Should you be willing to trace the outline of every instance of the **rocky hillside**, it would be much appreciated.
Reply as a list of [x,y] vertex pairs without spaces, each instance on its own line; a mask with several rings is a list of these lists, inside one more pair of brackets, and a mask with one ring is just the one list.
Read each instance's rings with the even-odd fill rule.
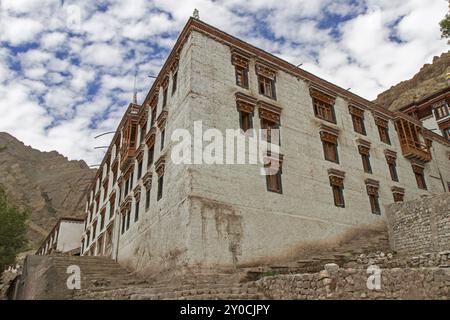
[[0,183],[7,191],[9,196],[15,204],[23,208],[28,208],[31,212],[31,218],[29,224],[28,237],[32,246],[37,247],[45,237],[59,217],[66,216],[73,216],[78,217],[82,216],[84,208],[84,190],[89,181],[94,174],[94,170],[90,169],[84,161],[70,161],[65,157],[55,151],[49,152],[42,152],[25,145],[9,134],[0,131]]
[[415,76],[411,79],[403,81],[377,96],[377,98],[374,102],[393,111],[397,110],[401,107],[410,103],[417,101],[434,92],[442,89],[448,86],[448,79],[450,71],[450,52],[442,54],[440,57],[434,57],[432,64],[425,64]]

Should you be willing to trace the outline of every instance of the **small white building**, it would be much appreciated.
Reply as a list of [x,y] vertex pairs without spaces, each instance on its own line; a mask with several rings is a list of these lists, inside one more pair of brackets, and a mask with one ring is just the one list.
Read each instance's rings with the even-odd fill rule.
[[36,253],[38,255],[45,255],[50,254],[55,252],[60,253],[64,253],[80,248],[80,244],[82,233],[84,229],[84,223],[83,219],[67,217],[60,218]]

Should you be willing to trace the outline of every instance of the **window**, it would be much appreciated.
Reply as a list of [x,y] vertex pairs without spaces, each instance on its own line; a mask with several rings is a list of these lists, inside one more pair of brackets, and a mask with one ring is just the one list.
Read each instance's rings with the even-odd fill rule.
[[239,112],[240,128],[245,132],[253,128],[252,115],[251,113],[243,112],[245,111],[241,111]]
[[90,243],[90,232],[87,232],[86,239],[86,247],[88,247]]
[[366,141],[364,145],[359,145],[358,148],[359,152],[361,155],[363,167],[364,172],[372,174],[372,172],[370,160],[370,143]]
[[126,225],[126,215],[124,214],[122,214],[122,219],[121,224],[122,222],[121,234],[124,234]]
[[333,197],[335,206],[344,208],[345,206],[344,196],[343,192],[344,188],[343,182],[345,175],[345,173],[341,171],[334,169],[329,169],[328,171],[330,183],[330,185],[332,188]]
[[148,149],[147,170],[148,170],[153,162],[154,158],[154,147],[153,145]]
[[161,132],[161,142],[160,151],[162,151],[164,147],[165,139],[165,129],[162,129]]
[[150,203],[150,191],[151,189],[147,187],[146,190],[145,208],[147,210],[149,209]]
[[128,178],[125,182],[125,186],[123,187],[125,187],[124,194],[125,198],[128,194],[129,188],[129,183]]
[[233,49],[232,54],[232,60],[231,58],[232,63],[235,67],[235,72],[236,84],[241,87],[248,89],[249,85],[248,76],[249,61],[249,57],[244,53]]
[[157,109],[155,105],[152,109],[151,114],[151,127],[153,127],[154,123],[155,125],[157,114],[156,116]]
[[449,112],[447,104],[445,101],[442,101],[441,103],[434,107],[434,112],[436,120],[439,120],[447,116],[448,116]]
[[248,69],[245,68],[240,66],[235,66],[236,80],[236,84],[241,87],[246,88],[250,87],[249,86],[248,79]]
[[176,92],[177,88],[177,79],[178,71],[176,71],[173,73],[172,80],[172,90],[171,94],[173,95]]
[[105,210],[103,210],[101,214],[99,220],[100,218],[100,231],[103,230],[105,221]]
[[312,102],[315,116],[319,118],[329,122],[336,123],[334,107],[335,98],[316,89],[312,88],[310,90],[310,95],[312,99]]
[[146,122],[142,124],[140,130],[141,128],[140,133],[140,143],[142,143],[145,137],[146,131],[147,122]]
[[385,143],[390,145],[391,144],[389,134],[388,125],[388,121],[380,118],[375,118],[375,122],[377,126],[379,134],[380,140]]
[[365,184],[366,182],[366,187],[369,198],[370,208],[371,206],[371,212],[374,214],[381,214],[378,191],[379,187],[379,182],[375,180],[370,179],[366,179]]
[[450,127],[447,128],[443,129],[442,128],[442,133],[443,137],[444,137],[450,140]]
[[413,164],[412,166],[415,177],[417,184],[418,188],[422,189],[427,190],[427,187],[424,175],[424,167],[420,165],[416,164]]
[[364,172],[372,174],[372,171],[370,161],[370,155],[362,154],[362,159]]
[[259,75],[258,77],[259,93],[263,95],[272,99],[276,99],[275,86],[275,81],[266,77]]
[[325,160],[337,163],[339,163],[338,152],[337,146],[337,142],[334,143],[329,141],[323,141],[323,147]]
[[372,213],[376,214],[380,214],[380,209],[378,195],[369,195],[370,202],[371,208]]
[[141,178],[142,174],[142,161],[141,159],[138,163],[138,168],[137,179],[139,180]]
[[138,201],[136,201],[135,206],[135,214],[134,221],[137,222],[139,218],[139,208],[140,202]]
[[127,210],[127,219],[126,226],[126,230],[128,230],[130,226],[130,221],[131,211],[129,210]]
[[164,108],[166,106],[167,102],[167,88],[166,86],[163,90],[163,98],[162,107]]
[[96,221],[93,225],[92,230],[92,238],[95,239],[96,233],[97,223]]
[[354,129],[354,131],[361,134],[366,135],[366,132],[364,122],[364,110],[363,110],[352,105],[349,106],[349,111],[351,115]]
[[281,172],[278,172],[278,173],[270,175],[266,175],[267,185],[267,190],[269,191],[278,193],[282,193],[281,178]]
[[[130,178],[129,182],[130,184],[129,190],[130,192],[133,188],[134,180],[133,182],[134,178],[134,172],[132,171],[131,175]],[[133,169],[135,168],[131,169],[134,170]]]
[[262,138],[269,143],[274,143],[272,144],[280,145],[280,142],[279,131],[277,135],[274,130],[278,130],[280,125],[276,122],[265,119],[261,119],[261,129],[266,130],[268,131],[264,132],[263,130],[263,136],[264,134],[266,135]]
[[158,182],[157,198],[158,202],[162,197],[163,193],[163,175],[161,175],[160,177],[159,175]]
[[405,191],[403,188],[397,187],[392,187],[391,190],[393,194],[394,202],[402,202],[404,201],[404,197]]
[[257,100],[252,97],[239,92],[235,94],[236,98],[236,103],[239,114],[239,118],[240,128],[245,132],[248,130],[253,128],[253,115]]
[[113,218],[115,206],[115,195],[111,198],[110,199],[110,210],[109,212],[110,220],[112,216]]
[[388,163],[390,175],[392,180],[397,182],[399,181],[398,178],[396,167],[396,163],[394,162],[392,163]]

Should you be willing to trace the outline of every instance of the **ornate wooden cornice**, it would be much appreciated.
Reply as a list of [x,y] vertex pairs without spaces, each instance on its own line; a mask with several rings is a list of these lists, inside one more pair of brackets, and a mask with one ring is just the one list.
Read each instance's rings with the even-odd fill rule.
[[155,163],[155,170],[158,176],[160,176],[164,175],[165,163],[165,155],[162,155]]
[[166,74],[163,79],[161,83],[161,87],[164,89],[166,89],[168,86],[169,80],[169,76],[170,75]]
[[311,85],[309,89],[310,95],[313,98],[330,105],[334,105],[337,96],[316,86]]
[[372,112],[375,122],[375,124],[384,128],[388,128],[389,118],[383,114],[374,111]]
[[351,104],[348,106],[350,114],[354,115],[363,119],[364,119],[364,109],[353,104]]
[[359,145],[370,149],[371,147],[371,142],[360,138],[356,139],[357,144]]
[[152,181],[152,172],[148,171],[143,177],[142,179],[143,181],[143,185],[144,185],[146,189],[151,189]]
[[411,163],[412,169],[414,173],[422,174],[425,166],[424,165],[423,163],[416,161],[411,161]]
[[167,119],[168,113],[168,111],[164,109],[163,109],[158,117],[156,121],[158,127],[162,130],[164,127]]
[[248,113],[253,113],[257,102],[257,99],[255,98],[240,92],[236,92],[238,93],[235,93],[237,107],[238,111],[240,111]]
[[379,181],[373,179],[367,178],[369,179],[365,179],[365,182],[368,195],[378,195],[378,191],[379,187],[380,186]]
[[261,61],[257,61],[255,65],[256,72],[257,74],[273,80],[277,79],[276,78],[277,71],[276,67],[268,65],[267,63]]
[[231,61],[233,65],[241,67],[245,69],[249,69],[249,64],[250,56],[240,50],[235,48],[231,48]]
[[260,101],[257,102],[259,109],[259,115],[261,119],[265,119],[279,124],[280,122],[280,118],[282,109],[279,107],[260,100]]
[[394,164],[397,158],[397,153],[394,151],[387,149],[383,151],[384,152],[386,159],[389,164]]
[[336,186],[343,187],[343,182],[345,177],[345,173],[346,172],[335,169],[331,168],[332,169],[328,169],[328,174],[331,187],[332,186]]
[[326,125],[325,124],[321,124],[319,127],[319,131],[320,135],[322,141],[326,141],[332,143],[337,143],[338,136],[340,131],[338,128],[334,128]]
[[173,61],[169,69],[172,73],[176,72],[178,69],[179,62],[180,58],[180,52],[177,52],[177,53],[174,57]]
[[144,144],[141,144],[137,150],[136,151],[136,159],[138,162],[142,160],[143,159],[144,151]]
[[394,186],[391,189],[393,195],[394,201],[395,202],[402,202],[404,201],[405,189],[400,187]]
[[145,140],[146,143],[148,147],[150,147],[155,144],[156,131],[156,127],[152,127],[148,132],[146,135]]
[[137,201],[139,201],[141,193],[141,186],[138,184],[134,189],[133,191],[134,197],[136,200]]
[[131,208],[132,198],[131,194],[128,194],[125,198],[123,202],[122,202],[120,206],[120,210],[122,214],[126,214],[124,213]]

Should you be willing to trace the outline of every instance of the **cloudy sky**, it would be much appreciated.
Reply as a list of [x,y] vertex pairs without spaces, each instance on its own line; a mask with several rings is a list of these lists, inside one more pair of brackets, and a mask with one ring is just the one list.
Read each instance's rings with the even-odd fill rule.
[[6,131],[29,145],[44,151],[56,150],[72,159],[84,159],[90,165],[99,163],[105,151],[93,147],[109,144],[110,136],[95,140],[94,135],[107,131],[114,130],[132,97],[134,74],[137,69],[138,102],[141,102],[153,81],[147,76],[157,74],[182,28],[196,7],[200,12],[200,19],[289,61],[294,64],[303,63],[303,68],[369,99],[393,85],[414,75],[423,64],[431,62],[432,57],[448,50],[446,41],[441,39],[438,24],[449,8],[446,0],[252,0],[248,1],[236,0],[137,0],[123,1],[109,0],[91,1],[51,0],[0,0],[0,131]]

